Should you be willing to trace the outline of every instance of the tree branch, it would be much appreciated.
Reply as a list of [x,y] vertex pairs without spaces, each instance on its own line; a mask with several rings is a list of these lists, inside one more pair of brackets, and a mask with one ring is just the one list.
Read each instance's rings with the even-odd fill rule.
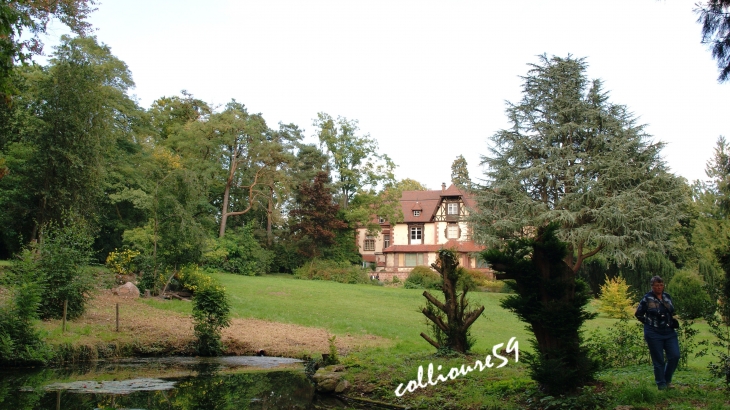
[[446,306],[433,296],[429,293],[426,291],[424,291],[423,296],[430,302],[439,308],[441,311],[446,312]]
[[442,348],[441,347],[438,343],[434,341],[428,336],[422,332],[421,334],[420,332],[421,337],[422,337],[433,346],[438,349]]
[[449,329],[447,325],[443,322],[441,318],[428,311],[426,308],[423,308],[422,313],[429,319],[437,325],[442,331],[447,332],[448,332]]

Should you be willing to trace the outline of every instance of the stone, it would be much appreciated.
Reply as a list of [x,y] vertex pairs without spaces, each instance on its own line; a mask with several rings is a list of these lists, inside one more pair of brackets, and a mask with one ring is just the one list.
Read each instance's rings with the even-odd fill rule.
[[343,380],[343,373],[337,372],[328,371],[323,369],[319,369],[312,377],[316,384],[316,391],[323,393],[330,393],[335,392],[337,387]]
[[336,386],[334,392],[340,394],[346,392],[349,388],[350,387],[350,383],[346,380],[341,380]]
[[125,284],[113,289],[112,293],[115,295],[127,297],[137,298],[140,296],[140,292],[138,288],[134,284],[130,282],[126,282]]

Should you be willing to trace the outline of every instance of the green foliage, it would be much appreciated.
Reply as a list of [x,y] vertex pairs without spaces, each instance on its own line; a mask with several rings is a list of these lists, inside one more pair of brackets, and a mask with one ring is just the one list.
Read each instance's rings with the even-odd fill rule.
[[427,266],[416,266],[410,272],[404,283],[404,288],[409,289],[429,289],[440,290],[443,282],[440,275]]
[[37,266],[34,253],[26,249],[19,255],[19,259],[14,262],[5,284],[9,286],[10,296],[4,303],[0,300],[0,363],[5,364],[23,365],[44,364],[51,356],[50,350],[45,344],[36,326],[36,322],[39,317],[38,312],[42,298],[43,288],[37,279]]
[[339,364],[340,360],[335,342],[336,338],[336,335],[331,336],[333,337],[328,338],[329,353],[326,357],[326,359],[323,358],[322,364],[325,366]]
[[211,282],[204,286],[196,288],[195,295],[193,299],[193,307],[192,311],[194,324],[194,332],[197,339],[197,344],[196,349],[199,355],[204,356],[217,356],[221,354],[223,350],[220,333],[221,329],[230,325],[230,304],[224,288],[216,283]]
[[677,314],[684,319],[696,319],[701,318],[711,313],[712,306],[710,298],[700,277],[696,273],[686,270],[680,270],[672,279],[668,284],[666,291],[671,294],[673,299],[677,301],[676,308]]
[[357,192],[364,191],[375,187],[379,184],[395,183],[393,171],[396,166],[387,155],[378,153],[378,143],[368,135],[356,135],[359,130],[357,121],[341,117],[334,119],[326,113],[319,113],[314,123],[321,147],[326,150],[331,168],[335,174],[334,188],[338,193],[340,203],[343,210],[348,210],[349,203]]
[[651,363],[647,346],[644,340],[643,331],[643,325],[639,322],[624,318],[605,329],[597,329],[591,332],[586,341],[586,346],[590,352],[590,356],[599,363],[602,368],[620,368],[640,364],[647,364]]
[[556,234],[568,247],[566,262],[576,271],[586,258],[600,252],[616,263],[624,264],[651,250],[661,252],[670,246],[669,235],[681,216],[684,194],[681,179],[668,172],[661,155],[662,143],[652,141],[635,119],[627,107],[611,103],[599,80],[591,80],[586,76],[587,64],[584,59],[542,55],[523,78],[522,100],[508,105],[506,112],[511,126],[492,135],[490,154],[483,159],[487,171],[486,186],[478,194],[479,213],[472,213],[476,236],[489,245],[499,246],[500,239],[516,239],[530,234],[531,230],[552,223],[560,225]]
[[228,230],[225,236],[215,239],[213,248],[203,254],[203,262],[205,266],[220,269],[226,272],[250,276],[268,274],[274,257],[272,252],[263,248],[253,234],[254,227],[252,221],[242,227]]
[[459,155],[452,164],[451,169],[451,180],[453,184],[461,189],[471,189],[472,185],[468,170],[468,165],[463,155]]
[[215,285],[214,280],[203,272],[198,265],[191,264],[182,267],[176,274],[176,278],[180,286],[194,294],[199,290],[207,288]]
[[609,398],[605,391],[601,391],[593,386],[583,386],[572,394],[554,396],[548,395],[538,392],[529,399],[530,409],[550,410],[567,409],[599,409],[604,407]]
[[320,280],[333,281],[341,283],[357,284],[358,283],[362,284],[371,282],[369,278],[369,270],[361,268],[360,266],[350,264],[349,262],[342,262],[327,260],[313,259],[294,271],[294,277],[299,279]]
[[[80,316],[84,313],[88,299],[95,287],[95,277],[85,268],[89,263],[93,255],[92,245],[93,237],[87,224],[82,220],[75,217],[67,216],[62,226],[51,222],[43,228],[43,240],[35,249],[38,257],[33,262],[36,266],[32,269],[38,272],[32,274],[43,289],[43,297],[40,303],[39,310],[41,319],[53,318],[57,319],[62,317],[64,301],[68,301],[67,310],[67,318],[72,320]],[[25,270],[24,274],[31,274]]]
[[585,309],[590,298],[587,285],[582,280],[576,280],[573,271],[563,260],[567,251],[567,245],[556,237],[557,223],[537,230],[535,239],[524,239],[505,242],[502,249],[488,249],[481,255],[499,273],[497,278],[514,279],[513,287],[516,293],[503,299],[501,303],[502,307],[515,313],[519,319],[530,326],[536,337],[530,341],[534,347],[534,353],[525,353],[531,376],[547,393],[555,395],[572,391],[594,379],[598,364],[589,354],[587,348],[583,346],[580,330],[584,322],[596,316]]
[[634,311],[633,307],[634,303],[629,296],[629,287],[622,277],[617,277],[608,280],[601,288],[600,304],[599,311],[611,318],[631,318]]
[[106,266],[113,272],[118,275],[127,275],[134,274],[137,270],[133,260],[140,255],[140,252],[128,249],[125,249],[120,251],[115,249],[115,251],[109,253],[106,259]]
[[710,349],[711,355],[717,359],[708,363],[708,369],[713,376],[722,379],[726,388],[730,389],[730,296],[728,290],[730,290],[730,265],[728,265],[728,256],[721,258],[726,276],[724,280],[724,289],[718,292],[718,289],[710,289],[715,301],[715,311],[707,315],[705,319],[714,338],[709,344],[715,348]]
[[676,329],[680,350],[680,354],[679,369],[689,369],[689,356],[694,353],[695,358],[706,355],[707,351],[706,347],[696,352],[697,347],[706,345],[706,341],[699,341],[695,339],[699,332],[700,331],[693,327],[694,323],[692,320],[684,320],[679,329]]

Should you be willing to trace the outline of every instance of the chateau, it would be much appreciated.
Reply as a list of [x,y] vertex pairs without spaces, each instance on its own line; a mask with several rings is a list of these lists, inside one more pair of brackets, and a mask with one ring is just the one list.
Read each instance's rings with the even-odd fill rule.
[[403,281],[415,266],[428,266],[436,261],[438,249],[447,248],[456,250],[460,257],[460,266],[491,272],[477,254],[485,248],[474,243],[466,219],[469,208],[474,206],[474,200],[452,184],[447,188],[443,183],[441,190],[415,191],[404,191],[400,200],[400,205],[403,215],[403,221],[392,226],[389,221],[379,216],[378,220],[382,231],[376,236],[370,236],[364,228],[358,229],[357,242],[364,262],[375,266],[381,280],[391,280],[394,275]]

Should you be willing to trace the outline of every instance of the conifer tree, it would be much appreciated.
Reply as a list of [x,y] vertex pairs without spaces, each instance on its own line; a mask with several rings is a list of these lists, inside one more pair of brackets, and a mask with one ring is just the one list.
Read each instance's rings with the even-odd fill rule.
[[[661,252],[670,246],[668,235],[681,215],[682,181],[668,172],[660,154],[662,142],[652,142],[625,106],[610,103],[599,80],[589,81],[585,73],[587,65],[583,59],[551,57],[542,55],[538,64],[533,64],[523,80],[522,101],[508,104],[507,114],[512,127],[494,133],[490,155],[483,158],[483,164],[488,165],[485,187],[478,194],[478,210],[471,215],[477,238],[510,256],[509,263],[502,263],[504,270],[495,265],[498,279],[515,279],[519,297],[508,307],[532,327],[536,338],[536,355],[531,364],[534,378],[547,390],[553,393],[575,388],[590,381],[595,370],[582,347],[579,326],[564,326],[559,334],[554,331],[560,324],[545,329],[546,318],[558,315],[564,325],[580,323],[588,317],[583,308],[588,299],[585,284],[576,280],[576,274],[585,260],[599,253],[616,263],[628,263],[652,250]],[[487,252],[484,259],[494,264],[505,257],[498,252]],[[519,313],[522,305],[535,307],[537,312]],[[553,373],[560,373],[564,378],[547,377]],[[564,252],[557,246],[552,242],[564,243]],[[518,258],[515,250],[527,250]],[[523,266],[520,258],[530,263],[531,267]],[[558,250],[562,264],[555,260]]]

